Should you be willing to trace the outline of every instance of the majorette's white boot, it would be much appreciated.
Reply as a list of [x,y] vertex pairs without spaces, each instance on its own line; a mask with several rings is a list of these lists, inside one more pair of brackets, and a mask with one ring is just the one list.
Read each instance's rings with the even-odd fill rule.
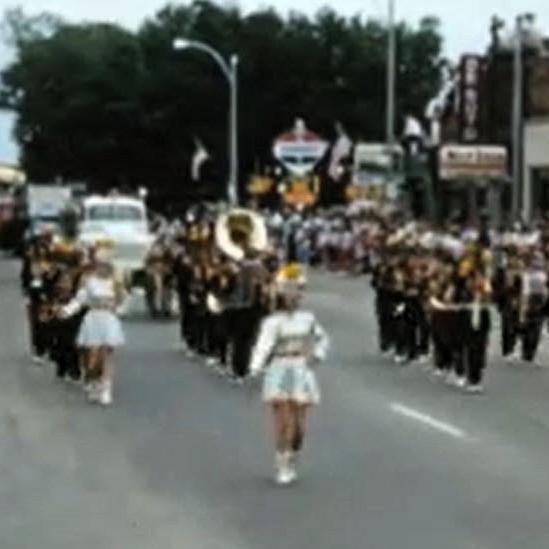
[[292,481],[292,475],[289,466],[288,460],[289,456],[287,452],[277,452],[275,457],[276,473],[276,480],[275,478],[277,484],[283,486],[290,484]]

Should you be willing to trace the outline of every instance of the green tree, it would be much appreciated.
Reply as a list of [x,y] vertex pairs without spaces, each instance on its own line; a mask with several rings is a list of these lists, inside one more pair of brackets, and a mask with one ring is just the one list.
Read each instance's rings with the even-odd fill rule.
[[[309,126],[331,139],[335,120],[342,122],[354,139],[382,140],[384,135],[387,29],[380,21],[345,18],[326,8],[311,18],[295,12],[284,18],[270,8],[244,15],[236,7],[224,7],[205,0],[198,0],[188,5],[169,5],[145,21],[136,34],[108,24],[69,25],[49,14],[28,18],[20,11],[9,12],[4,19],[4,33],[16,50],[16,60],[3,72],[0,93],[2,105],[14,109],[18,115],[17,138],[22,147],[22,163],[32,179],[49,179],[58,175],[87,180],[102,188],[113,184],[146,185],[159,196],[192,196],[197,188],[189,183],[189,167],[195,135],[203,141],[214,159],[211,185],[201,191],[219,196],[224,188],[227,163],[228,85],[216,64],[200,51],[173,51],[173,38],[184,37],[208,42],[228,58],[234,51],[239,54],[240,160],[242,179],[259,164],[271,163],[272,137],[291,126],[296,116],[304,117]],[[438,87],[442,40],[437,19],[425,18],[416,29],[402,22],[397,29],[398,57],[398,118],[410,111],[421,116],[426,102]]]

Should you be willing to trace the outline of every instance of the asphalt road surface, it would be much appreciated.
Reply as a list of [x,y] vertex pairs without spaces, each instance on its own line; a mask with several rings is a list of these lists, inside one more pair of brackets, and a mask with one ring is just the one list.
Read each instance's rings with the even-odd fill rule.
[[419,366],[398,367],[378,356],[371,295],[365,280],[314,276],[309,301],[332,336],[333,353],[320,373],[324,401],[313,414],[300,483],[290,488],[275,487],[272,481],[272,457],[266,417],[256,388],[233,388],[197,361],[188,361],[175,348],[178,327],[173,323],[153,323],[137,312],[125,323],[128,345],[117,355],[118,370],[114,406],[107,410],[87,405],[79,389],[54,380],[52,369],[33,366],[28,359],[26,327],[15,262],[0,260],[0,549],[281,549],[549,549],[549,370],[503,365],[494,351],[484,396],[464,395],[430,378]]

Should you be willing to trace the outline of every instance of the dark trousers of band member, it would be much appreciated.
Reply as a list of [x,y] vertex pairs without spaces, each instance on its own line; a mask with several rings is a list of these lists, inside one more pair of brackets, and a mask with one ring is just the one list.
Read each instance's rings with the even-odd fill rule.
[[231,309],[228,315],[229,329],[229,339],[232,350],[232,362],[233,372],[236,377],[241,378],[245,377],[248,372],[252,348],[254,344],[258,325],[257,311],[254,306]]
[[395,347],[395,322],[393,304],[389,294],[385,291],[381,289],[377,291],[376,300],[376,313],[378,322],[379,334],[379,344],[381,353],[389,351]]
[[227,337],[226,316],[225,312],[213,313],[207,310],[205,320],[205,342],[204,347],[206,354],[219,360],[222,364],[226,364]]
[[456,324],[456,313],[453,311],[436,310],[431,313],[431,325],[435,367],[440,370],[446,372],[452,370],[455,350],[455,340],[454,340]]
[[56,375],[60,378],[67,376],[74,380],[78,380],[81,375],[79,361],[79,354],[76,345],[76,340],[82,317],[80,314],[70,318],[57,320],[52,321],[50,328],[52,337],[52,345],[51,358],[56,364]]
[[470,385],[477,385],[481,383],[486,366],[488,341],[490,330],[490,314],[487,308],[483,308],[480,312],[478,323],[474,323],[473,313],[469,310],[459,312],[460,318],[460,322],[459,326],[465,335],[463,346],[459,350],[456,359],[456,374],[460,377],[466,377],[467,381]]
[[227,360],[228,334],[228,313],[224,311],[223,312],[209,315],[208,330],[208,351],[210,355],[219,360],[222,365],[226,365]]
[[518,320],[518,316],[517,311],[509,307],[503,307],[501,310],[501,337],[502,353],[504,357],[511,355],[515,350],[516,345],[519,333]]
[[40,304],[30,302],[28,309],[28,313],[30,330],[30,337],[32,353],[43,358],[48,352],[49,338],[48,327],[46,323],[39,320]]
[[483,378],[483,374],[486,367],[487,350],[488,340],[488,330],[472,330],[467,348],[467,382],[471,385],[477,385],[481,383]]
[[528,308],[528,312],[526,316],[526,320],[521,328],[522,350],[522,356],[525,361],[532,363],[535,359],[540,341],[544,317],[544,299],[540,296],[532,296]]
[[400,310],[397,308],[396,324],[395,329],[397,355],[405,358],[411,361],[416,359],[420,355],[426,355],[429,351],[429,347],[430,331],[426,314],[420,300],[416,298],[409,298],[402,302]]
[[198,351],[200,326],[199,325],[200,320],[199,317],[199,306],[188,301],[183,319],[183,328],[184,340],[191,349]]
[[188,295],[185,288],[179,288],[178,290],[179,312],[180,336],[183,341],[186,341],[186,319],[188,303]]

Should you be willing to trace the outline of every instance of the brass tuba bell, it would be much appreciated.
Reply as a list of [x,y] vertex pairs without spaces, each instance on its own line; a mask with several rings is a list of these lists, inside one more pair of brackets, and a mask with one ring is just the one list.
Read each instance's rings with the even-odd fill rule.
[[246,250],[265,251],[268,247],[268,240],[266,224],[264,219],[254,211],[242,208],[234,208],[220,215],[217,220],[215,228],[215,241],[219,249],[229,257],[238,261],[244,258]]

